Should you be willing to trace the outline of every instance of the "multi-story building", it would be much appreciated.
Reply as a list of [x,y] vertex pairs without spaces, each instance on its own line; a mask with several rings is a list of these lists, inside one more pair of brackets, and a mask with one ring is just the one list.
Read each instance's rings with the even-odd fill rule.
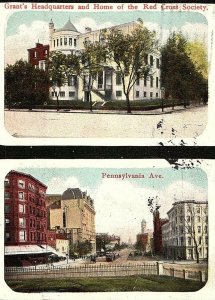
[[38,42],[34,48],[32,48],[28,49],[28,62],[34,66],[39,68],[45,70],[46,66],[46,62],[49,56],[49,45],[44,45]]
[[173,203],[173,206],[167,213],[169,221],[166,224],[162,225],[162,234],[163,252],[166,257],[176,259],[178,258],[195,260],[202,259],[207,259],[208,255],[208,205],[207,201],[184,200],[186,201],[180,201]]
[[[96,250],[95,227],[95,216],[94,201],[88,196],[86,192],[82,192],[79,188],[68,188],[62,195],[59,201],[59,195],[47,195],[46,200],[47,203],[51,203],[48,208],[49,212],[49,219],[50,229],[60,230],[63,229],[69,239],[71,244],[88,240],[92,246],[92,251],[94,254]],[[56,199],[58,200],[52,203],[52,198]]]
[[153,236],[153,254],[158,254],[158,255],[162,254],[162,247],[163,249],[162,240],[162,229],[164,224],[168,222],[168,219],[164,218],[160,218],[160,215],[159,208],[153,212],[153,223],[154,227]]
[[[102,29],[93,31],[88,27],[85,28],[85,33],[79,33],[70,20],[60,29],[56,29],[52,19],[49,24],[49,29],[50,37],[49,41],[50,45],[50,51],[60,51],[65,54],[73,53],[77,54],[84,49],[84,42],[88,41],[95,42],[101,42],[101,33]],[[98,72],[97,77],[94,81],[92,86],[93,98],[94,101],[115,100],[125,100],[125,96],[123,92],[123,87],[120,75],[113,63],[109,63],[111,64],[104,67],[103,71]],[[161,96],[160,91],[161,90],[160,83],[160,73],[161,57],[159,49],[155,49],[146,56],[146,62],[149,64],[152,71],[150,76],[149,76],[144,79],[137,80],[130,93],[130,100],[140,100],[158,98]],[[79,78],[75,74],[69,77],[67,84],[61,87],[59,96],[59,100],[76,100],[89,101],[89,93],[86,75],[84,79]],[[138,21],[118,25],[113,27],[118,29],[125,34],[129,34],[139,25]],[[56,100],[56,96],[55,91],[51,91],[52,100]]]
[[153,234],[151,230],[147,229],[147,224],[145,219],[142,219],[141,224],[141,233],[137,234],[136,239],[137,244],[140,246],[141,246],[141,251],[146,252],[150,252],[152,250],[151,245],[151,241]]
[[4,196],[5,200],[5,245],[21,245],[46,244],[47,216],[45,201],[46,185],[41,182],[32,176],[21,172],[14,171],[10,171],[5,178],[5,192]]

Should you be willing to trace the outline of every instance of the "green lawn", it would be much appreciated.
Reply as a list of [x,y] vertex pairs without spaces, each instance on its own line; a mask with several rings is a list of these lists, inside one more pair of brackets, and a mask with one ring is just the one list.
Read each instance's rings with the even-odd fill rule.
[[131,276],[129,277],[107,278],[86,278],[72,279],[68,278],[62,279],[45,279],[13,280],[9,280],[6,282],[10,288],[17,292],[109,292],[132,291],[155,291],[159,292],[163,291],[168,292],[189,292],[196,291],[202,288],[204,284],[197,281],[186,280],[178,278],[174,278],[165,276]]

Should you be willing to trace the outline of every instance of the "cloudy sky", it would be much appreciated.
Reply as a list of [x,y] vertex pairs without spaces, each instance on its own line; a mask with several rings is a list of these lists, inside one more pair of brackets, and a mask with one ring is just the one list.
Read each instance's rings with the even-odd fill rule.
[[207,42],[207,21],[203,14],[191,12],[161,12],[157,11],[149,12],[144,11],[120,12],[77,12],[29,11],[20,11],[12,14],[8,19],[6,28],[5,43],[5,64],[13,64],[16,60],[23,59],[27,60],[27,49],[34,47],[36,42],[48,43],[49,39],[48,24],[51,18],[55,24],[55,28],[62,28],[70,17],[71,22],[75,25],[78,31],[83,32],[86,26],[90,27],[94,30],[128,22],[138,20],[136,19],[141,18],[146,26],[151,30],[155,30],[160,43],[164,43],[171,32],[176,31],[181,31],[188,39],[198,39]]
[[[28,168],[16,170],[30,174],[41,181],[48,186],[47,193],[58,193],[62,194],[67,188],[74,188],[78,187],[83,191],[87,191],[90,196],[94,199],[96,214],[96,232],[106,232],[110,234],[116,234],[120,235],[122,240],[127,242],[130,237],[134,243],[136,235],[140,232],[141,220],[144,218],[147,222],[148,229],[153,229],[152,216],[147,205],[149,197],[154,197],[158,196],[161,207],[161,217],[167,217],[166,213],[172,206],[173,202],[186,199],[207,200],[207,176],[202,170],[197,168],[188,170],[175,170],[171,168],[126,168],[64,168],[60,169],[54,168]],[[107,178],[106,174],[112,175],[127,174],[141,174],[142,178],[136,179],[125,179]],[[149,178],[151,173],[161,176],[159,178]]]

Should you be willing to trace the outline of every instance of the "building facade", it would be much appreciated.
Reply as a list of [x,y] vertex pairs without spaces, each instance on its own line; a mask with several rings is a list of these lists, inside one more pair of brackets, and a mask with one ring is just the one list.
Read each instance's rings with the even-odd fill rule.
[[168,222],[168,219],[164,218],[160,218],[160,214],[159,209],[156,209],[153,213],[153,223],[154,227],[153,236],[153,254],[157,255],[161,255],[163,251],[162,236],[162,228],[164,224]]
[[34,48],[32,48],[28,49],[28,62],[34,66],[39,68],[45,70],[46,66],[46,62],[49,56],[49,50],[50,46],[48,45],[44,45],[38,42]]
[[[60,29],[56,29],[53,21],[51,20],[49,24],[49,35],[50,51],[59,51],[65,54],[74,53],[72,54],[77,54],[84,49],[84,44],[86,41],[97,42],[101,42],[100,38],[102,29],[93,31],[87,26],[84,33],[79,33],[70,20]],[[92,89],[93,95],[93,101],[124,100],[125,100],[125,96],[123,92],[123,87],[120,75],[113,63],[111,63],[105,67],[103,71],[98,72],[97,76],[93,83]],[[161,55],[159,49],[154,49],[152,53],[150,53],[146,56],[146,60],[150,66],[152,74],[144,79],[137,80],[130,93],[130,100],[140,100],[157,98],[161,97],[160,75]],[[59,100],[76,100],[89,101],[89,93],[87,81],[87,78],[82,79],[74,75],[69,78],[67,84],[61,87],[61,90],[59,96]],[[125,34],[129,34],[139,25],[138,21],[118,25],[113,27],[118,29]],[[53,100],[56,100],[55,91],[51,91],[51,96]]]
[[46,244],[47,216],[47,212],[45,202],[45,195],[47,186],[32,176],[21,172],[11,171],[6,176],[4,184],[5,188],[4,192],[5,208],[5,245],[37,245]]
[[162,233],[163,253],[165,257],[170,258],[176,259],[178,258],[192,260],[203,259],[207,259],[208,255],[208,205],[207,201],[184,200],[186,201],[179,201],[174,203],[173,206],[167,213],[169,221],[162,226]]
[[[94,201],[88,196],[86,192],[82,192],[79,188],[69,188],[61,195],[61,199],[59,200],[59,195],[47,195],[46,200],[47,203],[51,203],[48,208],[49,212],[49,219],[50,229],[61,230],[66,233],[69,240],[72,245],[78,242],[82,242],[87,240],[91,242],[92,248],[92,252],[95,253],[96,249],[95,216]],[[57,196],[58,200],[52,203],[52,198],[56,198]]]
[[147,223],[145,219],[143,218],[141,222],[141,233],[137,234],[136,239],[137,245],[142,248],[140,249],[138,249],[146,253],[150,252],[152,251],[151,242],[153,234],[152,231],[147,229]]

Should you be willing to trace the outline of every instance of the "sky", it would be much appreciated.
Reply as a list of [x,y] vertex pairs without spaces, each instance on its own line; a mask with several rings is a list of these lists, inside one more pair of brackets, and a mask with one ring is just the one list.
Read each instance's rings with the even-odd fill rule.
[[55,25],[55,28],[59,28],[63,27],[69,18],[79,32],[84,32],[85,26],[90,27],[94,30],[128,22],[137,20],[138,18],[142,19],[146,27],[151,30],[155,30],[160,43],[164,43],[167,39],[170,33],[174,31],[181,31],[188,39],[197,39],[207,43],[207,20],[202,14],[193,12],[187,12],[173,11],[169,12],[149,11],[143,11],[99,12],[71,12],[43,11],[27,11],[14,12],[8,19],[6,28],[5,41],[5,64],[13,64],[17,60],[22,59],[27,60],[27,49],[34,47],[36,42],[47,44],[49,40],[48,23],[52,19]]
[[[148,229],[153,229],[152,216],[149,210],[148,203],[148,198],[158,196],[158,201],[161,206],[160,211],[162,217],[167,217],[167,211],[171,209],[173,203],[177,201],[190,199],[195,200],[207,200],[207,176],[204,171],[198,168],[181,170],[176,170],[172,168],[89,168],[27,168],[16,170],[30,174],[48,186],[47,193],[57,193],[61,194],[68,188],[79,188],[83,191],[87,191],[88,195],[93,199],[96,212],[96,232],[120,235],[121,241],[128,242],[129,238],[134,242],[136,236],[141,230],[141,222],[143,218],[146,220]],[[127,178],[109,178],[117,175],[126,174],[137,174],[141,178],[135,179]],[[149,178],[152,172],[153,177]],[[160,178],[156,177],[155,175],[160,176]]]

